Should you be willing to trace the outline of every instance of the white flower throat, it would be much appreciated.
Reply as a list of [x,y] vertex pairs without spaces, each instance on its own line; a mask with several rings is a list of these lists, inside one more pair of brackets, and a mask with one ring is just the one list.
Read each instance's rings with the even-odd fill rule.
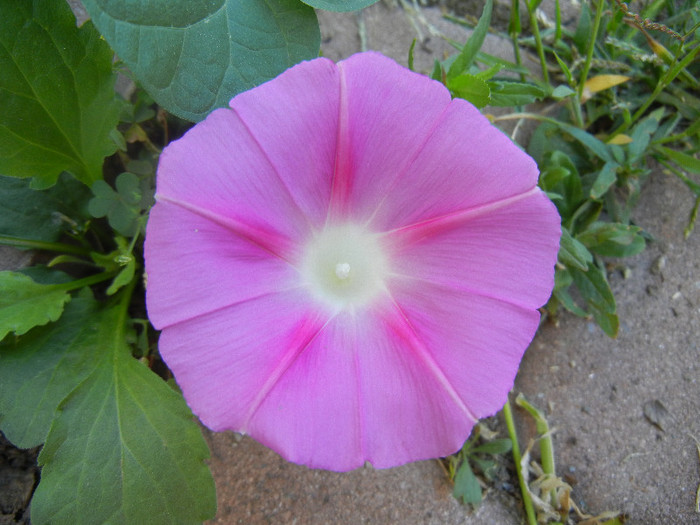
[[304,259],[302,263],[302,273],[313,294],[332,307],[340,309],[362,305],[370,301],[385,289],[384,283],[387,272],[387,261],[378,235],[367,231],[353,224],[346,224],[337,226],[328,227],[309,241],[304,251]]

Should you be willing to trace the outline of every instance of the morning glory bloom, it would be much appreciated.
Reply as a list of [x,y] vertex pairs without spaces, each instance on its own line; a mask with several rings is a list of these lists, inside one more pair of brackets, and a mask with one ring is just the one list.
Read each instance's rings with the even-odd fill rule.
[[452,98],[444,86],[372,52],[357,54],[337,64],[322,58],[296,65],[277,78],[233,98],[229,108],[218,109],[163,151],[158,169],[156,203],[151,213],[146,236],[147,308],[154,326],[162,331],[159,348],[193,411],[209,429],[245,432],[292,462],[339,471],[356,468],[368,461],[378,469],[457,452],[477,420],[500,410],[511,387],[521,359],[537,328],[540,308],[551,294],[561,224],[554,206],[537,186],[537,165],[469,103]]

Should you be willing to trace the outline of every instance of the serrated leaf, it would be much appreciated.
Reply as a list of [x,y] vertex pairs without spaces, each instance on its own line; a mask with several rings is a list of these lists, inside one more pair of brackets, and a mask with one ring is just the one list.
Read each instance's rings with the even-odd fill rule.
[[331,11],[344,12],[359,10],[377,2],[379,0],[301,0],[306,4],[315,8]]
[[447,78],[453,78],[463,73],[466,73],[476,57],[483,44],[489,29],[493,4],[493,0],[486,0],[482,13],[476,26],[473,32],[459,54],[452,63],[447,73]]
[[41,191],[30,189],[30,181],[0,175],[0,235],[39,241],[52,242],[58,241],[63,234],[86,220],[87,216],[86,205],[91,193],[86,186],[67,174],[62,174],[59,178],[57,184],[46,190]]
[[490,90],[488,84],[483,80],[473,75],[467,74],[462,74],[447,80],[447,86],[455,97],[461,98],[468,101],[478,108],[482,108],[490,103]]
[[14,2],[6,1],[0,4],[0,110],[0,173],[15,177],[34,177],[33,187],[50,187],[62,171],[69,171],[88,185],[102,177],[102,159],[116,150],[116,145],[109,136],[116,125],[121,105],[115,99],[112,65],[113,53],[89,22],[78,28],[69,6],[63,1],[27,0]]
[[456,499],[461,500],[466,504],[478,505],[482,499],[482,494],[480,485],[474,474],[468,461],[466,459],[459,468],[456,474],[454,482],[453,495]]
[[146,367],[131,356],[125,340],[125,310],[119,306],[99,311],[89,322],[93,333],[92,354],[97,356],[90,374],[61,403],[39,458],[42,469],[41,481],[32,499],[31,516],[32,524],[75,525],[98,523],[123,524],[146,523],[153,525],[179,523],[199,523],[214,516],[216,508],[214,482],[204,462],[209,453],[200,431],[182,397]]
[[643,251],[646,245],[644,238],[641,234],[642,229],[636,226],[615,223],[603,222],[595,222],[588,227],[585,231],[577,235],[577,239],[586,246],[589,250],[602,256],[615,257],[626,257],[638,254]]
[[530,104],[544,97],[545,91],[536,85],[521,82],[499,81],[490,81],[488,84],[491,90],[491,99],[490,104],[494,106],[513,106]]
[[18,336],[24,334],[36,326],[40,326],[56,320],[61,316],[65,304],[70,300],[70,296],[62,285],[45,285],[36,283],[28,276],[21,273],[6,271],[0,273],[0,341],[9,333],[13,332]]
[[98,29],[156,102],[174,114],[192,121],[199,121],[215,108],[227,106],[233,96],[273,78],[296,63],[317,57],[320,44],[320,32],[314,10],[296,0],[131,0],[83,0],[84,4]]
[[31,448],[39,445],[45,441],[57,406],[91,371],[94,358],[93,349],[98,343],[92,321],[96,311],[96,302],[79,296],[68,303],[61,318],[53,324],[36,328],[18,339],[6,340],[0,344],[0,427],[10,441],[20,448]]

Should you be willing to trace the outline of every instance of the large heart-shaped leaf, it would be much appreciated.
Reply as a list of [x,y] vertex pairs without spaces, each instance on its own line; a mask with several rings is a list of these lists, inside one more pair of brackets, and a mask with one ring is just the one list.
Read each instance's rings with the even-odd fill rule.
[[315,8],[331,11],[342,12],[346,12],[358,10],[373,4],[379,0],[301,0],[305,3]]
[[214,484],[205,462],[208,451],[200,430],[182,397],[145,366],[131,356],[126,340],[127,325],[125,304],[102,308],[92,299],[76,297],[56,325],[37,328],[7,347],[0,347],[0,395],[0,414],[9,437],[24,445],[47,439],[38,461],[43,465],[41,480],[32,500],[31,518],[33,524],[74,525],[98,523],[124,524],[145,523],[152,524],[199,523],[214,516],[216,505]]
[[76,28],[75,18],[66,2],[61,0],[0,1],[0,174],[16,177],[34,177],[33,186],[38,187],[52,186],[62,171],[69,171],[88,185],[101,178],[103,158],[116,150],[116,145],[110,138],[110,133],[116,126],[121,105],[115,99],[111,51],[91,24]]
[[201,121],[213,108],[226,106],[234,95],[271,79],[298,62],[319,56],[320,34],[315,11],[297,0],[82,0],[97,27],[119,56],[130,68],[144,87],[158,103],[172,113],[192,121]]

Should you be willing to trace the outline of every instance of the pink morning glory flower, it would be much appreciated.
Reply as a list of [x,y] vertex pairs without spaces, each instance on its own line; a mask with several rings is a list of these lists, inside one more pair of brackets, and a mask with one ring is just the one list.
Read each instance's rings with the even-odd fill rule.
[[493,414],[503,406],[522,357],[539,324],[539,308],[551,294],[561,224],[554,206],[537,187],[537,165],[467,102],[451,99],[445,87],[376,53],[361,53],[337,64],[322,58],[296,65],[275,79],[235,97],[226,109],[217,109],[162,153],[157,176],[157,202],[151,212],[146,238],[147,306],[153,325],[162,331],[159,348],[195,414],[211,429],[243,431],[295,463],[340,471],[356,468],[368,461],[380,469],[458,451],[477,419]]

